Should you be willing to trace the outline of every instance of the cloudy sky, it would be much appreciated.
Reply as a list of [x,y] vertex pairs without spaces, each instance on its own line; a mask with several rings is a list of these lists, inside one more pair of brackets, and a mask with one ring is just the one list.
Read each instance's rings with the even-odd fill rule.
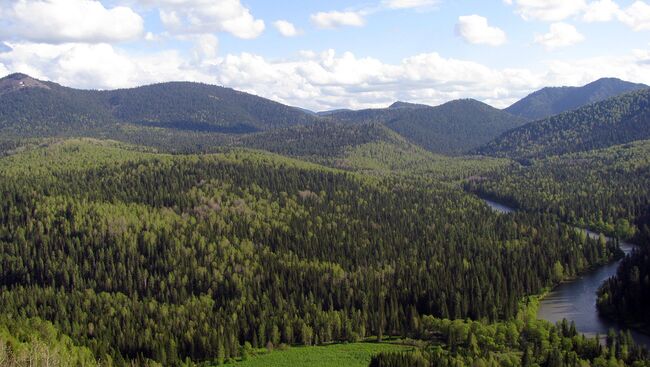
[[240,89],[285,103],[315,110],[338,108],[382,107],[399,100],[436,105],[455,98],[475,98],[498,107],[504,107],[540,87],[554,85],[581,85],[601,77],[611,76],[650,84],[650,0],[326,0],[0,0],[0,76],[17,71],[78,88],[111,89],[175,80],[198,81]]

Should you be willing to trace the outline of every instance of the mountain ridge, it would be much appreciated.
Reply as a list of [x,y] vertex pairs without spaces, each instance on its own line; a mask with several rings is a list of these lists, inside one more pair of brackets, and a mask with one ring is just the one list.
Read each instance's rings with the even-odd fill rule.
[[599,102],[615,96],[636,90],[650,88],[647,85],[625,81],[617,78],[602,78],[580,87],[571,87],[567,86],[559,87],[546,87],[532,93],[505,109],[506,112],[531,120],[537,120],[579,108],[589,104]]
[[650,89],[644,89],[625,94],[582,107],[578,109],[532,122],[507,132],[478,150],[480,154],[518,159],[542,158],[547,156],[586,151],[605,148],[638,140],[650,139]]
[[286,105],[247,93],[224,87],[192,82],[167,82],[138,87],[103,91],[68,88],[52,82],[41,81],[23,74],[12,74],[0,80],[0,129],[13,131],[22,134],[48,134],[81,129],[90,129],[117,123],[129,123],[146,126],[218,132],[234,133],[262,131],[273,128],[315,123],[321,118]]
[[367,109],[354,111],[346,110],[331,113],[327,116],[345,123],[357,124],[362,123],[381,123],[416,144],[434,153],[444,154],[459,155],[485,144],[504,132],[524,124],[525,120],[476,100],[472,99],[460,99],[447,102],[438,106],[432,106],[409,104],[402,102],[397,102],[389,107],[378,109]]

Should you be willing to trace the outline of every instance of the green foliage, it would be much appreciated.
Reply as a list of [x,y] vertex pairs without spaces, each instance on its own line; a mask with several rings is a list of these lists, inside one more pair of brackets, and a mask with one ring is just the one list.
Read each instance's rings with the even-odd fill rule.
[[0,191],[5,199],[0,205],[0,309],[11,314],[47,319],[98,356],[110,356],[116,365],[125,365],[130,360],[154,360],[165,365],[180,365],[184,359],[216,361],[239,357],[247,341],[254,348],[276,349],[279,344],[321,344],[336,341],[356,342],[367,336],[413,335],[420,327],[421,314],[446,318],[509,319],[515,315],[520,297],[538,292],[557,281],[552,265],[560,261],[567,276],[574,275],[594,264],[612,259],[612,250],[578,234],[572,227],[557,225],[554,218],[532,214],[495,215],[476,198],[453,186],[393,177],[365,177],[262,152],[234,151],[218,155],[178,156],[152,154],[110,143],[82,140],[31,148],[1,160]]
[[627,82],[613,78],[603,78],[581,87],[550,87],[544,88],[529,95],[506,109],[506,111],[514,115],[523,117],[529,120],[536,120],[545,118],[582,107],[589,104],[602,101],[609,98],[617,96],[624,93],[640,89],[649,88],[646,85]]
[[258,351],[247,360],[234,363],[227,365],[234,367],[272,367],[295,366],[326,367],[363,367],[367,366],[372,356],[377,353],[382,353],[392,351],[404,351],[412,349],[412,347],[387,342],[381,343],[373,343],[364,342],[360,343],[339,344],[305,347],[291,347],[284,350],[274,351],[270,353],[265,350]]
[[395,175],[406,177],[439,181],[450,181],[454,182],[473,177],[479,177],[486,173],[505,167],[512,163],[508,160],[476,156],[460,157],[450,157],[434,154],[416,146],[405,142],[394,143],[384,142],[374,142],[350,148],[344,158],[336,160],[333,164],[337,167],[358,172],[384,176]]
[[49,82],[42,82],[21,74],[14,74],[0,80],[0,131],[29,137],[73,134],[82,135],[101,131],[110,133],[119,123],[123,123],[200,132],[245,133],[295,125],[315,123],[321,119],[304,111],[252,95],[227,88],[197,83],[180,82],[159,84],[136,88],[110,91],[96,91],[71,89]]
[[21,319],[9,316],[0,316],[0,366],[69,366],[88,367],[101,365],[95,359],[89,349],[75,345],[70,338],[62,334],[50,323],[37,318]]
[[524,120],[474,100],[457,100],[435,107],[416,105],[406,108],[401,107],[395,108],[335,112],[327,115],[333,119],[353,124],[368,123],[379,123],[385,125],[410,141],[434,153],[458,155],[474,149],[488,142],[508,130],[522,125]]
[[558,155],[567,153],[587,151],[650,138],[650,88],[619,96],[572,111],[530,123],[510,131],[478,150],[485,154],[524,160],[532,158],[542,158],[552,155]]
[[[428,316],[423,317],[419,337],[429,342],[414,352],[384,353],[374,356],[369,366],[405,367],[410,366],[572,366],[600,366],[603,361],[618,366],[650,366],[650,356],[646,350],[636,345],[628,333],[613,334],[608,337],[608,347],[603,347],[598,338],[589,338],[578,334],[573,324],[564,320],[555,325],[526,315],[536,312],[524,310],[519,315],[516,320],[492,323],[473,321],[439,319]],[[534,303],[525,308],[534,309]]]
[[650,329],[650,314],[647,307],[650,303],[650,251],[647,246],[625,257],[619,267],[615,276],[605,281],[598,293],[598,309],[601,314],[613,319],[640,327],[646,330]]
[[468,181],[465,186],[469,190],[515,207],[535,212],[553,213],[563,221],[625,239],[635,238],[638,243],[650,237],[650,171],[650,141],[640,141],[603,150],[584,153],[571,154],[534,161],[528,166],[511,166],[481,178]]

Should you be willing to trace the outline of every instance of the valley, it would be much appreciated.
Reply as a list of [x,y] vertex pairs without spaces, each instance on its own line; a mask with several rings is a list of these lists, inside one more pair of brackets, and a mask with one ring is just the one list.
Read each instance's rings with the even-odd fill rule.
[[[44,355],[56,349],[62,365],[235,366],[300,365],[419,366],[501,365],[506,366],[606,365],[648,366],[648,337],[613,322],[622,315],[634,315],[623,321],[641,331],[645,322],[640,288],[647,286],[644,256],[650,236],[650,138],[647,134],[648,90],[616,80],[601,80],[592,96],[564,103],[575,109],[534,120],[466,98],[434,107],[400,102],[383,109],[313,113],[226,88],[194,83],[170,83],[113,91],[84,91],[14,73],[0,81],[0,240],[0,321],[0,338],[16,358],[25,350]],[[624,240],[640,248],[620,262]],[[618,264],[623,264],[619,280],[606,280],[617,274]],[[593,229],[595,236],[576,227]]]

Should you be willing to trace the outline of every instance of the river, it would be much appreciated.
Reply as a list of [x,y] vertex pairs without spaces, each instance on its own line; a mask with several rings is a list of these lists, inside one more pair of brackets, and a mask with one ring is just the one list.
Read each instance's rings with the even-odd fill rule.
[[[538,313],[539,318],[555,323],[564,319],[575,322],[577,330],[588,336],[599,334],[604,338],[611,327],[617,331],[625,328],[615,322],[600,317],[596,308],[597,290],[605,280],[616,274],[620,261],[616,261],[598,268],[570,281],[565,282],[556,287],[542,299]],[[631,334],[637,343],[650,349],[650,336],[631,330]],[[498,203],[489,200],[483,199],[494,211],[501,213],[509,213],[514,211],[513,209]],[[627,255],[635,248],[632,244],[621,242],[620,247]],[[587,230],[588,235],[593,238],[598,238],[599,234]]]

